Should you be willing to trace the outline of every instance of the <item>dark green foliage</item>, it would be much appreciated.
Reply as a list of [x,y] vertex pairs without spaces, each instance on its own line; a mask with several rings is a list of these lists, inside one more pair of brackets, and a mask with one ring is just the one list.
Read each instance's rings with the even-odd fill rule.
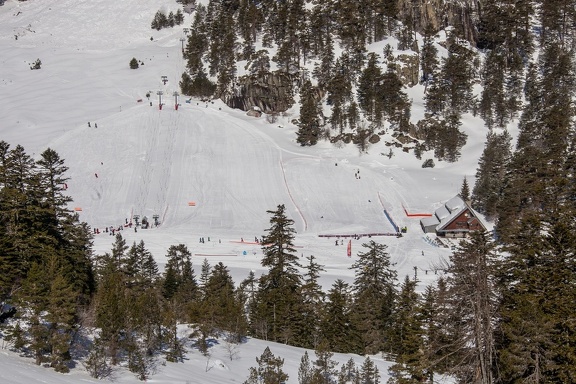
[[311,146],[317,144],[320,135],[321,125],[321,112],[315,90],[310,81],[306,81],[301,87],[300,98],[301,107],[300,108],[299,128],[297,132],[297,142],[302,146]]
[[494,324],[496,320],[497,301],[494,293],[496,289],[494,244],[487,233],[473,232],[469,241],[462,243],[450,258],[451,264],[448,269],[447,284],[447,304],[443,317],[455,319],[444,332],[448,333],[451,339],[456,361],[451,369],[454,375],[462,382],[469,382],[492,383],[494,376],[493,370],[496,359],[494,332]]
[[49,328],[51,349],[50,364],[56,371],[65,373],[69,371],[68,365],[71,359],[71,355],[70,351],[72,338],[77,330],[76,299],[77,295],[74,291],[73,287],[62,275],[58,274],[51,282],[50,291],[47,307],[46,319],[50,324]]
[[185,57],[187,60],[187,67],[191,75],[195,75],[203,70],[203,66],[202,59],[204,55],[208,49],[209,45],[209,41],[206,35],[202,33],[196,29],[194,29],[189,36],[185,52]]
[[437,159],[452,162],[457,161],[462,153],[460,151],[466,142],[467,135],[460,130],[461,123],[457,115],[451,115],[446,118],[436,118],[432,116],[428,116],[423,120],[419,121],[418,125],[421,130],[425,138],[426,148],[434,150],[434,154]]
[[505,58],[499,52],[491,51],[487,56],[483,68],[484,85],[479,106],[479,114],[484,120],[488,128],[496,127],[504,127],[508,121],[510,115],[506,107],[506,103],[504,91],[505,75]]
[[249,71],[251,75],[255,75],[260,76],[267,72],[269,72],[270,68],[270,59],[268,55],[268,50],[260,50],[251,56],[251,62],[249,65]]
[[357,89],[358,104],[369,120],[376,123],[381,122],[383,110],[379,98],[380,94],[378,89],[383,77],[382,72],[378,64],[379,58],[378,54],[370,53],[368,56],[368,62],[358,81],[358,91]]
[[574,265],[574,251],[576,247],[576,241],[573,217],[563,215],[555,216],[546,214],[543,221],[533,214],[523,216],[507,249],[509,256],[502,262],[501,275],[504,285],[502,292],[501,319],[498,329],[498,362],[500,377],[504,382],[525,382],[530,380],[544,382],[571,382],[576,378],[575,361],[573,352],[576,340],[574,331],[575,327],[570,314],[575,311],[575,297],[572,285],[576,280]]
[[423,162],[422,167],[423,168],[434,168],[435,165],[433,159],[427,159]]
[[352,357],[346,363],[342,365],[339,373],[338,374],[338,384],[356,383],[360,381],[359,374],[358,370]]
[[133,57],[130,61],[129,65],[130,69],[137,69],[139,68],[139,64],[137,59]]
[[381,85],[378,89],[380,97],[379,96],[379,101],[382,105],[383,114],[387,117],[390,122],[401,127],[405,126],[410,116],[410,103],[406,94],[403,90],[404,87],[393,66],[389,66],[388,70],[382,76]]
[[11,349],[16,351],[20,350],[26,346],[25,335],[24,331],[21,326],[19,320],[13,326],[9,326],[3,331],[4,335],[4,339],[11,345]]
[[423,44],[421,49],[420,58],[420,63],[422,72],[421,81],[427,86],[432,74],[437,73],[439,64],[438,56],[438,51],[435,45],[433,39],[435,36],[434,31],[429,24],[425,29],[423,35]]
[[353,290],[354,301],[352,313],[352,324],[362,337],[362,352],[372,354],[381,351],[388,351],[392,347],[385,337],[386,333],[390,330],[395,309],[396,291],[395,287],[397,283],[396,272],[391,268],[390,257],[386,250],[387,246],[372,241],[361,245],[367,250],[358,254],[358,258],[351,267],[355,272]]
[[432,73],[432,80],[425,96],[427,112],[434,114],[443,113],[447,118],[451,115],[459,116],[472,108],[474,102],[472,92],[472,86],[476,74],[474,64],[475,53],[471,50],[467,48],[463,42],[452,36],[447,40],[448,48],[448,56],[442,59],[442,63],[439,73]]
[[244,40],[242,52],[242,57],[248,60],[255,50],[254,45],[258,33],[262,30],[263,18],[261,10],[257,7],[255,2],[247,0],[241,0],[238,11],[238,20],[239,36],[243,38]]
[[542,6],[538,8],[539,12],[539,17],[542,27],[540,37],[542,45],[552,42],[564,45],[575,38],[572,28],[576,19],[576,13],[573,8],[574,4],[572,1],[547,0],[543,2]]
[[521,117],[519,126],[520,130],[517,143],[517,151],[513,154],[508,170],[499,207],[500,211],[497,229],[500,236],[507,240],[509,235],[518,227],[518,218],[531,212],[547,212],[554,213],[563,209],[564,202],[568,199],[567,178],[564,162],[568,155],[569,139],[573,135],[572,120],[573,108],[570,101],[574,93],[574,76],[572,58],[559,44],[549,44],[542,53],[537,69],[532,67],[528,74],[526,88],[527,103]]
[[112,365],[116,365],[118,363],[121,338],[121,332],[126,329],[128,318],[128,311],[127,304],[124,299],[126,291],[121,272],[112,269],[105,272],[101,279],[98,286],[98,291],[95,297],[96,315],[96,325],[101,329],[100,339],[105,348]]
[[42,152],[36,162],[29,157],[20,145],[10,151],[8,143],[0,142],[0,216],[2,223],[0,227],[0,267],[1,285],[0,293],[2,301],[15,302],[22,308],[20,322],[13,332],[15,349],[28,351],[35,358],[37,365],[48,361],[58,372],[68,372],[73,335],[77,331],[78,312],[94,290],[90,247],[92,239],[85,223],[78,223],[77,217],[67,207],[71,199],[64,195],[67,167],[57,153],[50,148]]
[[180,244],[176,246],[170,246],[167,252],[167,261],[162,282],[162,291],[163,297],[171,302],[171,308],[177,320],[182,320],[195,321],[194,314],[197,311],[193,309],[196,301],[200,296],[198,285],[191,262],[191,254],[185,245]]
[[327,341],[330,350],[337,352],[346,352],[363,353],[359,335],[353,327],[352,320],[352,313],[353,299],[349,285],[342,280],[336,280],[327,294],[327,300],[323,307],[323,312],[321,318],[320,328],[322,333],[322,339]]
[[87,357],[83,363],[84,366],[90,375],[90,376],[94,378],[99,379],[105,378],[111,376],[112,370],[107,361],[107,355],[105,349],[105,347],[101,341],[100,338],[96,337],[93,342],[93,344]]
[[424,380],[428,379],[427,374],[428,363],[424,351],[425,341],[424,336],[423,319],[421,315],[421,300],[419,296],[415,291],[417,282],[406,276],[398,296],[397,308],[394,317],[394,325],[389,333],[393,350],[396,356],[396,364],[389,369],[392,374],[392,378],[389,383],[394,383],[403,384],[424,382]]
[[299,384],[311,384],[313,381],[313,371],[307,351],[306,350],[301,359],[298,374],[298,380]]
[[[352,83],[347,69],[338,59],[334,65],[334,75],[328,79],[325,86],[328,93],[327,103],[332,106],[332,114],[330,118],[330,122],[333,129],[338,129],[340,133],[347,127],[347,114],[345,108],[346,103],[350,101],[352,96]],[[322,76],[326,76],[325,72]]]
[[253,334],[265,339],[286,342],[293,342],[298,333],[303,321],[301,309],[303,301],[300,292],[302,284],[302,279],[297,268],[300,266],[293,242],[295,231],[292,227],[293,221],[286,216],[284,205],[279,205],[275,211],[267,211],[271,216],[271,227],[267,230],[268,234],[263,237],[263,251],[264,255],[261,261],[262,266],[268,268],[268,272],[260,276],[258,293],[255,304],[252,308],[250,319]]
[[258,364],[257,368],[251,366],[249,377],[243,384],[281,384],[286,382],[289,376],[283,372],[282,368],[284,363],[284,359],[274,356],[268,346],[260,357],[261,358],[255,358]]
[[183,73],[181,82],[180,83],[181,92],[186,95],[193,96],[201,98],[208,98],[214,95],[216,91],[217,86],[213,82],[208,79],[206,74],[201,70],[195,75],[193,80],[187,73]]
[[459,194],[460,197],[466,202],[470,200],[470,191],[466,176],[465,178],[464,176],[463,180]]
[[178,9],[175,15],[171,10],[167,16],[163,11],[157,11],[153,20],[151,23],[151,28],[153,29],[160,30],[164,28],[173,27],[182,23],[184,19],[184,15],[180,9]]
[[367,384],[380,384],[380,375],[378,369],[372,360],[367,356],[360,369],[358,377],[360,383]]
[[299,331],[298,338],[298,344],[311,348],[316,346],[320,337],[320,323],[321,309],[324,302],[324,293],[318,282],[321,271],[325,271],[324,268],[315,261],[315,257],[312,255],[306,258],[310,262],[305,266],[306,270],[304,277],[304,281],[301,288],[302,304],[302,326]]
[[311,379],[310,384],[330,384],[334,383],[338,372],[337,367],[338,363],[332,359],[334,353],[330,352],[328,343],[323,341],[316,347],[315,352],[316,359],[313,364]]
[[182,24],[184,20],[184,16],[181,9],[179,7],[178,9],[174,15],[174,21],[176,25],[180,25]]
[[158,31],[168,26],[168,19],[165,13],[161,11],[157,11],[153,20],[151,24],[151,28],[154,29],[158,30]]
[[472,204],[475,209],[483,214],[490,220],[494,219],[498,213],[498,207],[504,185],[504,179],[511,155],[511,138],[506,130],[501,135],[493,132],[488,133],[484,150],[479,160],[478,168],[476,174],[476,181],[472,193]]
[[247,328],[247,321],[244,315],[242,304],[238,299],[235,293],[234,284],[227,268],[220,262],[212,268],[208,279],[204,288],[204,299],[201,304],[201,321],[204,325],[206,329],[211,329],[216,335],[222,330],[227,330],[229,339],[239,343],[245,335]]

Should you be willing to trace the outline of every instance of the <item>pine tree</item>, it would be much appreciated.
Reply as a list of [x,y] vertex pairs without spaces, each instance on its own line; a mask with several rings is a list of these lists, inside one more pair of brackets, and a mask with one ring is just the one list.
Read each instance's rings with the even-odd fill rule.
[[351,358],[344,364],[343,364],[338,375],[338,384],[345,384],[355,382],[357,382],[359,378],[358,369],[357,369],[353,358]]
[[315,350],[316,359],[313,363],[314,367],[312,374],[312,383],[317,384],[331,384],[336,382],[336,377],[338,372],[337,367],[338,363],[332,359],[334,354],[329,349],[329,344],[325,341],[321,341],[318,345]]
[[504,127],[508,122],[514,111],[508,111],[508,102],[505,91],[505,76],[506,74],[505,59],[499,51],[491,51],[487,56],[483,66],[483,88],[481,98],[479,105],[479,113],[488,128],[499,127]]
[[305,353],[301,358],[298,373],[298,380],[299,384],[313,384],[313,369],[307,351]]
[[321,287],[317,281],[320,276],[320,272],[324,270],[323,266],[317,263],[314,256],[305,257],[310,262],[305,266],[306,270],[304,277],[304,281],[301,289],[301,293],[303,301],[303,327],[299,333],[300,344],[310,347],[315,347],[318,343],[321,309],[324,299],[324,294]]
[[394,325],[390,335],[396,355],[395,359],[396,363],[390,369],[392,376],[388,383],[391,384],[395,383],[399,384],[420,383],[428,379],[426,366],[428,362],[424,353],[424,333],[421,312],[421,307],[420,298],[416,292],[417,281],[411,280],[407,275],[401,287],[398,297],[397,309],[394,315]]
[[464,176],[459,194],[459,195],[462,199],[462,200],[466,202],[470,200],[470,191],[466,176],[465,178]]
[[352,307],[353,299],[350,290],[350,286],[341,279],[337,279],[327,294],[327,301],[323,307],[320,326],[322,339],[327,341],[329,345],[329,349],[333,351],[343,353],[347,352],[352,353],[363,353],[363,348],[361,338],[352,325]]
[[301,277],[297,268],[300,267],[293,243],[295,230],[291,227],[294,222],[286,216],[284,205],[279,205],[275,211],[267,211],[271,216],[271,227],[267,230],[268,234],[263,237],[262,243],[265,244],[262,248],[264,255],[261,261],[261,265],[268,269],[268,273],[263,274],[260,278],[257,298],[250,317],[254,334],[263,339],[281,341],[288,343],[292,341],[302,324],[301,310],[303,301],[301,297],[300,290],[302,284]]
[[332,114],[330,118],[330,122],[333,129],[338,129],[341,133],[345,128],[347,126],[345,104],[351,100],[352,92],[352,84],[346,68],[338,59],[334,65],[334,75],[327,80],[326,87],[328,94],[327,103],[332,106]]
[[70,352],[72,341],[74,334],[77,330],[77,294],[72,287],[60,273],[52,280],[47,306],[46,320],[50,323],[49,330],[50,333],[49,340],[51,348],[50,365],[58,372],[65,373],[69,371],[68,365],[72,358]]
[[390,256],[386,251],[387,246],[371,241],[362,245],[367,251],[358,253],[358,258],[351,267],[355,272],[354,291],[353,324],[362,336],[364,353],[375,353],[385,350],[389,350],[391,346],[385,339],[384,335],[389,331],[392,324],[392,316],[395,308],[396,292],[395,287],[397,283],[396,272],[391,267]]
[[50,336],[48,328],[43,320],[42,316],[46,311],[48,304],[50,289],[50,281],[51,277],[48,270],[45,265],[41,265],[37,263],[33,263],[30,268],[17,293],[15,298],[17,303],[22,307],[28,309],[23,318],[28,327],[27,330],[25,346],[35,358],[35,362],[38,366],[47,360],[47,355],[50,351]]
[[128,311],[125,300],[125,288],[122,274],[118,271],[111,268],[106,268],[106,272],[102,276],[98,286],[98,290],[95,299],[96,326],[101,329],[100,340],[106,349],[108,358],[110,357],[112,366],[118,364],[121,336],[121,332],[126,329]]
[[572,286],[576,280],[573,255],[576,248],[576,240],[573,216],[575,211],[567,206],[565,212],[540,214],[533,212],[524,215],[519,221],[519,227],[514,233],[505,249],[508,255],[502,262],[498,277],[502,282],[502,296],[500,308],[500,320],[497,331],[498,379],[504,382],[571,382],[576,378],[575,361],[573,352],[575,343],[574,332],[575,327],[570,318],[575,309],[575,295]]
[[321,113],[320,108],[316,99],[315,89],[312,85],[310,81],[306,81],[301,87],[300,98],[301,107],[300,108],[300,115],[298,124],[297,141],[301,146],[309,146],[316,145],[320,136],[321,130]]
[[251,367],[249,377],[243,384],[281,384],[286,382],[289,376],[283,372],[282,368],[284,363],[284,359],[274,356],[267,346],[260,358],[256,358],[258,366],[257,368]]
[[239,341],[245,336],[247,326],[246,321],[241,304],[237,300],[235,293],[234,284],[227,268],[220,262],[213,267],[205,289],[204,299],[202,305],[204,316],[204,322],[209,329],[220,330],[228,330],[230,340]]
[[366,357],[360,369],[359,375],[359,379],[362,384],[380,384],[380,379],[379,371],[374,362],[368,357]]
[[517,147],[508,167],[500,205],[497,229],[499,235],[505,242],[518,226],[520,217],[531,212],[556,212],[562,209],[559,205],[567,198],[564,185],[567,178],[563,164],[567,154],[572,123],[573,108],[569,101],[574,93],[575,81],[572,58],[564,48],[557,44],[549,44],[543,49],[537,69],[533,66],[528,73],[526,83],[526,97],[527,101],[520,120]]
[[166,360],[170,362],[183,362],[186,351],[182,341],[179,338],[177,328],[178,323],[175,311],[168,304],[163,311],[163,325],[165,329],[164,339],[167,345],[168,350],[166,352]]
[[494,244],[487,233],[473,232],[468,242],[462,243],[450,258],[451,264],[446,271],[450,274],[446,279],[448,290],[448,303],[446,316],[451,316],[457,322],[450,327],[455,330],[453,341],[459,361],[452,367],[452,371],[457,378],[463,382],[484,383],[492,383],[494,379],[493,370],[496,357],[495,352],[494,325],[497,307],[495,273],[495,257]]
[[329,34],[326,38],[326,40],[324,48],[320,54],[320,63],[316,65],[312,73],[314,78],[317,80],[319,89],[325,89],[327,85],[331,79],[335,71],[334,55],[334,51],[333,42]]
[[176,315],[177,319],[183,321],[196,321],[199,308],[196,302],[200,295],[199,289],[192,265],[191,254],[187,247],[183,244],[175,245],[169,247],[166,257],[168,261],[165,268],[162,283],[162,291],[163,297],[171,302],[171,306]]
[[422,73],[421,80],[425,85],[427,87],[430,79],[433,73],[437,73],[439,64],[438,56],[438,51],[434,43],[435,33],[431,25],[427,25],[423,32],[423,42],[420,55],[420,64]]
[[94,340],[89,353],[86,359],[83,363],[84,366],[92,378],[100,379],[108,377],[112,372],[111,368],[108,364],[107,360],[107,356],[104,345],[99,337],[96,337]]
[[484,150],[479,160],[476,175],[476,181],[472,193],[472,203],[474,208],[485,215],[487,219],[492,220],[497,216],[501,197],[504,186],[504,178],[506,174],[506,170],[511,158],[511,137],[507,131],[500,134],[493,132],[488,133]]
[[381,122],[383,110],[380,101],[379,85],[380,85],[383,79],[383,74],[378,64],[379,56],[373,52],[368,55],[368,62],[359,79],[357,92],[358,104],[366,116],[368,120],[377,123]]
[[379,103],[382,105],[382,111],[391,123],[401,127],[403,122],[407,122],[409,120],[410,112],[410,103],[407,95],[403,90],[404,87],[396,72],[394,65],[389,65],[387,71],[382,76],[380,84],[377,88],[380,95]]

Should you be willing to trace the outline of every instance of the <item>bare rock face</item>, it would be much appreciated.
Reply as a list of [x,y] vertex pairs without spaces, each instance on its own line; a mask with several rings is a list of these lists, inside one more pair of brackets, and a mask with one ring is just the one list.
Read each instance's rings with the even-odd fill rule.
[[413,14],[414,25],[417,32],[422,33],[428,24],[436,31],[452,26],[456,34],[460,37],[474,44],[476,43],[478,31],[475,26],[478,25],[478,20],[481,0],[398,0],[399,16],[400,20],[408,20]]
[[227,95],[222,96],[222,100],[230,107],[246,111],[253,110],[253,107],[258,107],[261,111],[265,113],[284,112],[292,106],[294,102],[292,94],[293,84],[295,80],[293,76],[283,72],[263,72],[258,74],[241,77],[238,81],[232,93]]

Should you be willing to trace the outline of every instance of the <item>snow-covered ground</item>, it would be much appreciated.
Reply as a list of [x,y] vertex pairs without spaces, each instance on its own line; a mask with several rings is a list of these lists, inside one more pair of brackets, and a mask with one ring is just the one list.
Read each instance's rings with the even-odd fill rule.
[[[454,165],[436,161],[436,167],[424,169],[415,157],[396,148],[392,157],[388,158],[389,147],[379,143],[362,153],[352,145],[340,147],[323,141],[313,148],[301,148],[295,141],[295,126],[289,122],[297,115],[296,107],[273,124],[229,108],[219,101],[209,104],[179,97],[180,108],[175,110],[175,94],[185,63],[180,54],[184,28],[190,26],[190,16],[178,27],[157,31],[149,28],[156,10],[176,11],[179,4],[172,0],[30,0],[22,3],[9,0],[0,9],[0,140],[22,145],[34,157],[49,147],[57,151],[69,167],[68,191],[81,220],[102,232],[94,237],[94,251],[99,254],[109,251],[114,238],[102,230],[108,226],[118,227],[138,215],[152,220],[157,214],[161,225],[148,229],[126,229],[122,233],[129,244],[143,240],[162,268],[168,246],[183,243],[191,250],[197,273],[204,258],[227,265],[237,283],[251,271],[262,273],[260,246],[248,243],[262,236],[269,225],[269,211],[284,203],[297,231],[296,244],[302,256],[314,255],[326,269],[320,281],[327,289],[338,278],[351,282],[355,272],[349,269],[367,236],[352,241],[352,258],[347,257],[345,244],[336,246],[334,238],[318,237],[327,234],[347,235],[394,232],[383,212],[386,208],[398,226],[409,228],[404,237],[382,236],[372,238],[387,245],[400,279],[417,274],[421,289],[438,277],[433,271],[447,259],[450,251],[427,243],[416,218],[406,217],[405,211],[430,213],[459,192],[464,175],[471,186],[486,133],[480,121],[466,116],[463,127],[469,136],[462,160]],[[192,351],[184,364],[161,366],[151,381],[201,383],[242,382],[267,344],[275,355],[284,357],[290,383],[295,383],[302,350],[255,340],[238,347],[240,358],[230,361],[223,350],[214,354],[222,363],[206,371],[206,358]],[[0,350],[0,382],[9,383],[90,381],[81,367],[64,376],[30,365],[31,361],[18,359],[5,350]],[[420,87],[408,91],[415,102],[413,116],[421,116]],[[145,64],[135,71],[128,68],[133,56]],[[41,70],[29,70],[36,58],[42,61]],[[119,382],[136,381],[131,375],[120,374]],[[376,359],[385,379],[387,363]],[[162,94],[163,109],[159,110],[159,90]],[[161,76],[167,76],[169,82],[162,84]]]

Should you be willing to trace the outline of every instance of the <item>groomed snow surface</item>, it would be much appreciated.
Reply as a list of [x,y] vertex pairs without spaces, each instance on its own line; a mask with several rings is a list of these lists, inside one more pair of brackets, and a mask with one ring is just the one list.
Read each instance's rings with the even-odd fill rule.
[[[319,281],[327,290],[338,277],[352,283],[355,271],[349,269],[368,238],[352,239],[352,258],[346,255],[347,238],[336,247],[335,239],[318,235],[354,235],[395,232],[383,212],[385,208],[397,225],[409,229],[403,237],[376,236],[371,239],[386,244],[400,279],[417,274],[420,290],[437,279],[450,251],[429,244],[420,228],[418,218],[407,217],[403,211],[431,213],[459,191],[464,175],[471,186],[486,132],[479,120],[465,116],[463,128],[469,136],[462,161],[452,164],[436,161],[436,168],[421,169],[423,159],[434,157],[426,152],[421,161],[395,147],[392,158],[388,158],[389,147],[381,143],[370,146],[365,154],[352,145],[337,146],[323,141],[311,148],[300,147],[295,141],[297,106],[272,125],[263,118],[252,118],[217,101],[207,103],[181,96],[176,110],[174,92],[179,92],[178,82],[185,66],[181,53],[183,28],[191,26],[188,14],[183,25],[159,31],[149,29],[156,10],[176,11],[179,4],[172,0],[30,0],[22,3],[9,0],[0,9],[0,140],[23,147],[35,158],[48,147],[57,151],[69,167],[68,193],[74,200],[70,207],[79,211],[80,219],[101,232],[94,239],[95,254],[109,252],[114,238],[104,231],[105,227],[118,227],[138,215],[152,221],[156,214],[161,225],[147,229],[126,229],[121,233],[129,244],[143,240],[162,269],[170,245],[185,244],[192,253],[196,272],[206,257],[212,265],[220,261],[228,266],[237,284],[252,270],[261,275],[261,246],[249,243],[265,234],[271,216],[265,212],[284,204],[297,232],[295,242],[302,257],[314,255],[326,270]],[[210,360],[190,347],[185,363],[161,365],[149,381],[160,383],[204,383],[243,382],[266,346],[285,360],[284,370],[290,375],[288,383],[297,383],[297,370],[304,350],[252,339],[237,347],[238,356],[231,361],[224,343],[214,346]],[[3,384],[92,382],[80,363],[67,376],[33,365],[32,361],[0,348],[0,380]],[[407,90],[414,99],[413,116],[421,116],[421,87]],[[138,382],[131,373],[121,370],[114,374],[118,382]],[[373,355],[385,382],[389,363]],[[145,64],[135,71],[128,68],[132,56]],[[36,58],[42,61],[41,70],[29,70]],[[335,355],[336,361],[346,362],[353,355]],[[380,51],[385,43],[370,46]],[[158,107],[161,90],[163,107]],[[354,356],[359,365],[364,357]]]

